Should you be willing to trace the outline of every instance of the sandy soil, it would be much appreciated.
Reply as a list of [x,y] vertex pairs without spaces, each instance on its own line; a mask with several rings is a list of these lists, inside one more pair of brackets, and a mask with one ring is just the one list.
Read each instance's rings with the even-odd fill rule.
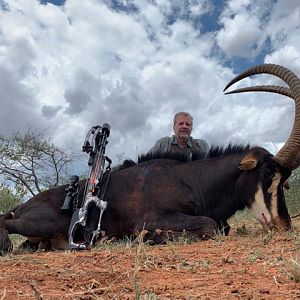
[[262,232],[258,225],[253,226],[235,225],[228,237],[217,236],[215,240],[199,241],[193,242],[188,239],[182,238],[180,242],[170,242],[165,245],[155,246],[149,246],[142,243],[107,243],[88,251],[70,252],[72,251],[27,253],[13,254],[0,258],[1,273],[0,284],[0,299],[300,299],[299,269],[296,263],[300,263],[300,234],[295,231],[287,233],[273,232]]

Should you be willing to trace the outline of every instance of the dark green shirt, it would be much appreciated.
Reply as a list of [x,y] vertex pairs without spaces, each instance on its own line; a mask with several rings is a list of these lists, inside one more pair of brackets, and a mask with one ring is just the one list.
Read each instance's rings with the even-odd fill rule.
[[194,139],[191,137],[189,137],[187,144],[184,149],[180,148],[180,147],[174,135],[171,137],[164,137],[157,140],[153,147],[150,149],[149,153],[154,154],[158,153],[162,154],[165,153],[180,154],[184,156],[188,161],[191,161],[192,157],[192,153],[207,153],[209,149],[209,147],[206,141],[199,139]]

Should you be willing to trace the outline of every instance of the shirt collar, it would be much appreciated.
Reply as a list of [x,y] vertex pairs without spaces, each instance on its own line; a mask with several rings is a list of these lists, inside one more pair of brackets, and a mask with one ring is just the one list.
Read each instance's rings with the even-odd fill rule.
[[[193,140],[191,136],[190,136],[188,140],[187,145],[189,148],[192,148],[192,140]],[[178,145],[178,143],[175,137],[175,135],[172,136],[171,144]]]

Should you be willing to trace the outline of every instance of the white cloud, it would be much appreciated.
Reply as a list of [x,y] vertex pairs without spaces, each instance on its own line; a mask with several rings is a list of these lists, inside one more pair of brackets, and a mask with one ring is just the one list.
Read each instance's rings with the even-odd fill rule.
[[219,46],[229,58],[234,56],[238,56],[244,58],[254,59],[260,52],[266,39],[265,28],[269,12],[272,6],[272,1],[270,0],[253,1],[247,0],[230,0],[220,16],[219,22],[223,26],[216,35],[217,42]]
[[266,56],[265,61],[270,62],[281,64],[300,74],[300,52],[299,48],[300,40],[299,30],[300,24],[300,2],[295,0],[279,0],[273,8],[271,12],[270,19],[266,28],[269,37],[272,45],[273,50],[270,54]]
[[261,42],[261,37],[263,34],[260,28],[260,23],[257,17],[246,14],[238,14],[231,18],[226,18],[223,22],[224,28],[219,31],[217,35],[217,40],[218,44],[222,49],[228,56],[239,56],[245,58],[251,58],[255,57],[260,50]]
[[[0,115],[1,134],[9,134],[12,130],[28,126],[47,131],[57,144],[63,145],[67,141],[80,151],[86,134],[91,126],[107,122],[112,126],[107,153],[116,163],[119,156],[135,158],[137,154],[147,151],[159,137],[171,134],[173,114],[178,111],[190,111],[194,116],[194,136],[204,137],[209,143],[247,142],[261,144],[283,142],[288,135],[291,127],[293,112],[293,103],[280,97],[257,94],[251,94],[225,97],[222,91],[227,82],[234,77],[234,72],[223,62],[215,48],[216,42],[228,58],[236,56],[255,60],[268,37],[272,48],[264,60],[285,65],[300,73],[297,30],[297,17],[298,6],[292,1],[286,1],[287,14],[279,14],[276,9],[285,2],[280,1],[269,10],[271,1],[227,1],[219,18],[222,28],[215,32],[202,33],[205,24],[195,27],[194,20],[206,13],[213,13],[212,1],[201,2],[195,1],[134,1],[137,8],[134,12],[117,11],[105,5],[104,1],[88,0],[83,1],[67,0],[64,6],[42,5],[36,0],[9,0],[9,10],[0,11],[0,97],[2,105]],[[270,81],[260,78],[247,80],[247,84]],[[284,42],[279,38],[284,31]],[[288,25],[290,15],[293,21]],[[285,24],[290,29],[285,31]]]
[[274,63],[283,65],[298,74],[300,73],[300,53],[299,49],[295,48],[296,47],[290,45],[286,45],[276,50],[272,53],[268,55],[266,55],[265,60],[266,63]]

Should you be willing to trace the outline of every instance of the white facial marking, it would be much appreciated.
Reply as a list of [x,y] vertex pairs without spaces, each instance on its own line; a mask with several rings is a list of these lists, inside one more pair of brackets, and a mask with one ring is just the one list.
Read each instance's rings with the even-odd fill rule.
[[263,191],[262,190],[261,186],[260,184],[258,190],[256,193],[254,197],[254,201],[250,209],[255,215],[258,221],[263,225],[267,225],[271,223],[271,217],[270,213],[267,208],[264,201]]
[[251,207],[250,209],[252,210],[256,217],[259,222],[263,225],[270,225],[272,220],[273,218],[273,220],[278,217],[277,202],[277,188],[280,182],[281,178],[281,174],[278,172],[276,172],[272,180],[272,183],[267,192],[271,194],[271,207],[270,211],[268,210],[264,201],[264,198],[262,188],[260,184],[258,190],[256,193],[254,197],[254,202]]

